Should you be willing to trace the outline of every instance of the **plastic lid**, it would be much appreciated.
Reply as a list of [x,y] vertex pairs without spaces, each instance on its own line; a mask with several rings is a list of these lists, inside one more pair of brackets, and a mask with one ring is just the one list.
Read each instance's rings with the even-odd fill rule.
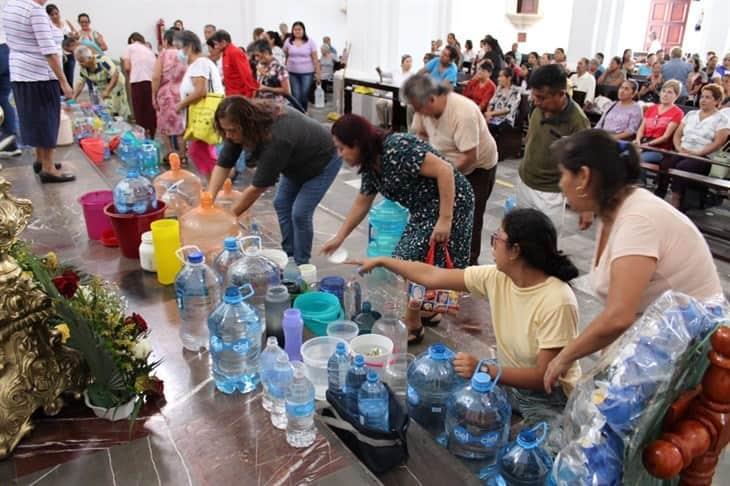
[[286,309],[283,313],[283,320],[289,322],[297,322],[302,320],[301,311],[298,309],[289,308],[291,309]]
[[448,361],[451,357],[451,353],[448,347],[441,343],[437,343],[429,347],[429,357],[434,360],[441,361]]
[[278,347],[278,341],[276,337],[274,336],[269,336],[267,339],[267,347]]
[[488,374],[481,372],[478,373],[476,373],[471,382],[472,389],[479,392],[489,392],[492,387],[492,379]]
[[365,361],[363,356],[359,354],[357,355],[356,355],[353,361],[353,364],[358,367],[361,367],[365,365]]
[[192,251],[188,256],[188,262],[191,263],[197,264],[198,263],[202,263],[203,261],[203,253],[199,251]]
[[146,231],[148,232],[144,232],[141,236],[141,241],[149,244],[153,243],[153,238],[152,231]]
[[284,285],[276,285],[268,288],[266,294],[271,297],[275,297],[288,298],[289,294],[287,287]]
[[224,249],[230,251],[236,251],[239,249],[238,246],[238,242],[236,238],[234,237],[226,237],[224,240]]
[[173,152],[169,154],[168,159],[170,166],[172,171],[176,171],[180,169],[181,165],[181,161],[178,154]]
[[367,381],[370,383],[374,383],[378,382],[378,376],[376,372],[372,370],[369,370],[367,374]]
[[243,301],[240,291],[238,287],[232,286],[225,289],[224,302],[230,304],[237,304]]
[[[547,425],[545,422],[541,422],[532,427],[524,429],[519,433],[516,442],[518,445],[524,449],[532,449],[538,447],[545,439],[547,435]],[[538,437],[538,431],[542,431],[542,435]]]
[[336,353],[342,355],[346,353],[346,348],[345,343],[342,342],[338,342],[336,346]]

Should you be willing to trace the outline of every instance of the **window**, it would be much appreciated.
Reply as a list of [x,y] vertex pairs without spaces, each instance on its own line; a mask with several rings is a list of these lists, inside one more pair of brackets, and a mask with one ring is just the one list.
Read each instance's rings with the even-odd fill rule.
[[538,14],[538,0],[517,0],[517,14]]

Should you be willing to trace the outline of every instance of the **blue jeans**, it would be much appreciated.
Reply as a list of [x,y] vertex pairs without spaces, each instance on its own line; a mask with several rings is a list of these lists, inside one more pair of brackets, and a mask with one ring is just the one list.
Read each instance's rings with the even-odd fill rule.
[[309,95],[311,90],[314,78],[314,73],[308,73],[304,74],[300,73],[289,73],[292,95],[297,101],[303,109],[305,113],[307,112]]
[[336,154],[320,174],[302,184],[300,184],[285,176],[281,176],[274,202],[282,236],[282,248],[289,256],[293,256],[297,264],[305,264],[309,262],[311,255],[313,239],[313,216],[316,208],[333,182],[343,162]]
[[9,65],[9,49],[7,44],[0,44],[0,106],[4,113],[5,119],[2,127],[3,131],[18,136],[18,122],[15,109],[10,103],[9,99],[12,87],[11,88]]
[[74,74],[76,62],[74,54],[68,54],[64,54],[63,70],[68,82],[70,86],[74,86]]
[[[660,164],[663,159],[664,155],[662,153],[645,150],[640,153],[642,162],[652,163],[656,164]],[[642,168],[641,171],[641,181],[644,186],[648,185],[647,184],[647,173],[646,169]]]

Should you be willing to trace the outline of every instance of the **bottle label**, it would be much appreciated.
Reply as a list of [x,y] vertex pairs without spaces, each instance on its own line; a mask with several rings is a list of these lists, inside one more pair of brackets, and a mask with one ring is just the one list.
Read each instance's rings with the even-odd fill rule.
[[293,404],[287,401],[286,405],[286,409],[287,415],[295,417],[305,417],[310,415],[314,413],[315,407],[314,401],[309,402],[301,404]]
[[410,385],[408,385],[407,390],[407,400],[410,405],[414,406],[418,406],[420,402],[420,398],[417,391]]
[[487,448],[491,448],[495,447],[499,444],[500,434],[497,432],[489,432],[481,435],[471,434],[464,426],[458,426],[453,429],[453,435],[457,442],[464,444],[477,444]]
[[432,407],[431,409],[432,413],[440,413],[442,412],[442,408],[440,407]]

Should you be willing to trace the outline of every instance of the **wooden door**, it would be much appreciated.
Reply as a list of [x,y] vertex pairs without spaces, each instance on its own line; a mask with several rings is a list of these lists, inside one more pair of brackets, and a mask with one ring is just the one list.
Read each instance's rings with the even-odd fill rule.
[[649,33],[653,32],[657,33],[658,38],[664,50],[668,51],[672,48],[682,45],[691,0],[651,0],[650,7],[650,14],[646,33],[645,50],[648,50],[650,44]]

